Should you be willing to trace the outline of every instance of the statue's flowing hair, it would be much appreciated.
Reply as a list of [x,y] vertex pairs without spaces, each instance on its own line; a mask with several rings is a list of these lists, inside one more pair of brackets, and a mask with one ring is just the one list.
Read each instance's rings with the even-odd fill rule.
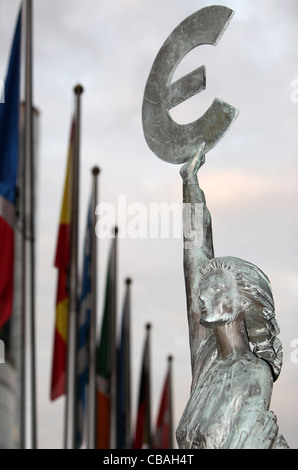
[[250,305],[247,310],[245,316],[246,327],[249,340],[252,345],[253,353],[258,357],[265,360],[271,367],[274,381],[279,377],[282,364],[282,346],[281,341],[276,337],[279,333],[279,328],[275,316],[274,300],[269,279],[257,266],[244,260],[237,258],[228,256],[224,257],[213,258],[201,269],[201,276],[205,277],[212,272],[220,270],[228,271],[233,277],[239,290],[249,302]]

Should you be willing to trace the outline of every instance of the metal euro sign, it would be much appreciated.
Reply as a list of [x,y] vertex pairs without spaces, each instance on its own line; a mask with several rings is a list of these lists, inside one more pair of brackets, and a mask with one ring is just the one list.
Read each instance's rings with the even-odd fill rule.
[[238,114],[238,110],[216,97],[203,116],[191,123],[182,125],[175,122],[168,113],[170,109],[206,88],[205,67],[202,66],[171,84],[173,75],[179,63],[194,48],[203,44],[210,44],[215,46],[218,42],[229,23],[234,13],[231,9],[223,6],[210,6],[200,10],[190,16],[177,26],[167,39],[160,50],[154,62],[145,88],[142,111],[143,128],[146,141],[150,149],[161,159],[173,163],[184,163],[196,154],[200,144],[205,143],[205,153],[212,149],[226,133]]

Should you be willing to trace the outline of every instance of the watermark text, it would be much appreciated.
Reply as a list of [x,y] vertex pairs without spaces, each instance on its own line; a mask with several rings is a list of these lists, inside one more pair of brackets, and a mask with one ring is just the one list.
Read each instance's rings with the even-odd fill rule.
[[291,94],[291,102],[295,104],[298,103],[298,79],[293,79],[291,83],[291,88],[293,88],[293,90]]
[[201,203],[190,203],[180,204],[175,202],[170,204],[165,202],[145,204],[138,202],[128,203],[125,195],[118,195],[117,206],[104,202],[97,205],[95,212],[98,218],[95,228],[96,236],[101,239],[114,237],[110,227],[119,226],[118,238],[143,239],[150,238],[154,239],[161,238],[179,238],[184,237],[185,245],[185,249],[198,249],[202,246],[204,229],[203,206],[205,205]]
[[298,364],[298,339],[293,339],[291,342],[291,348],[294,348],[292,352],[291,351],[290,359],[293,364]]

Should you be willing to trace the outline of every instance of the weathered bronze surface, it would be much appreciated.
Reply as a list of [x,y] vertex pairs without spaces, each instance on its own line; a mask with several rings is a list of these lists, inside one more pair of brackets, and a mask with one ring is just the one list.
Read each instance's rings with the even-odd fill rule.
[[201,77],[200,90],[204,84],[202,69],[198,69],[177,84],[169,85],[172,74],[178,59],[205,40],[215,43],[228,23],[232,12],[225,7],[214,6],[203,9],[188,18],[177,27],[163,46],[155,61],[146,86],[143,107],[143,123],[145,137],[149,146],[158,157],[173,163],[184,163],[180,171],[183,181],[184,223],[184,267],[191,357],[192,381],[190,396],[176,431],[177,442],[181,449],[284,449],[289,448],[278,427],[276,416],[270,409],[270,405],[273,383],[279,375],[282,363],[282,345],[277,336],[279,331],[275,316],[274,302],[269,279],[258,267],[244,260],[230,256],[218,258],[214,257],[211,218],[197,175],[205,160],[205,154],[213,147],[229,128],[238,113],[235,109],[221,102],[210,107],[206,114],[192,125],[179,126],[170,119],[167,111],[173,105],[192,95],[195,89],[195,85],[187,86],[195,78]]
[[[277,336],[279,332],[274,310],[274,302],[269,279],[258,267],[244,260],[229,256],[220,258],[214,257],[212,237],[211,217],[205,202],[205,196],[198,183],[197,172],[205,160],[203,144],[195,157],[184,165],[180,172],[183,179],[183,198],[185,205],[190,205],[191,209],[187,211],[196,222],[196,230],[201,233],[200,245],[184,234],[184,267],[188,316],[192,374],[192,381],[190,397],[176,431],[177,442],[180,448],[217,449],[253,449],[288,448],[286,441],[279,433],[276,417],[273,412],[269,410],[273,383],[279,375],[282,363],[282,346]],[[199,209],[199,217],[194,216]]]

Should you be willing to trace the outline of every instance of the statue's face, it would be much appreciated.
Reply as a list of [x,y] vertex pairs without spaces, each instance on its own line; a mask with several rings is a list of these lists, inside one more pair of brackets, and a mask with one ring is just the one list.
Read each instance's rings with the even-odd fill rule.
[[199,299],[201,315],[200,323],[204,326],[211,327],[218,326],[233,322],[237,316],[243,309],[243,299],[238,289],[232,274],[224,270],[212,271],[203,279],[201,283]]

